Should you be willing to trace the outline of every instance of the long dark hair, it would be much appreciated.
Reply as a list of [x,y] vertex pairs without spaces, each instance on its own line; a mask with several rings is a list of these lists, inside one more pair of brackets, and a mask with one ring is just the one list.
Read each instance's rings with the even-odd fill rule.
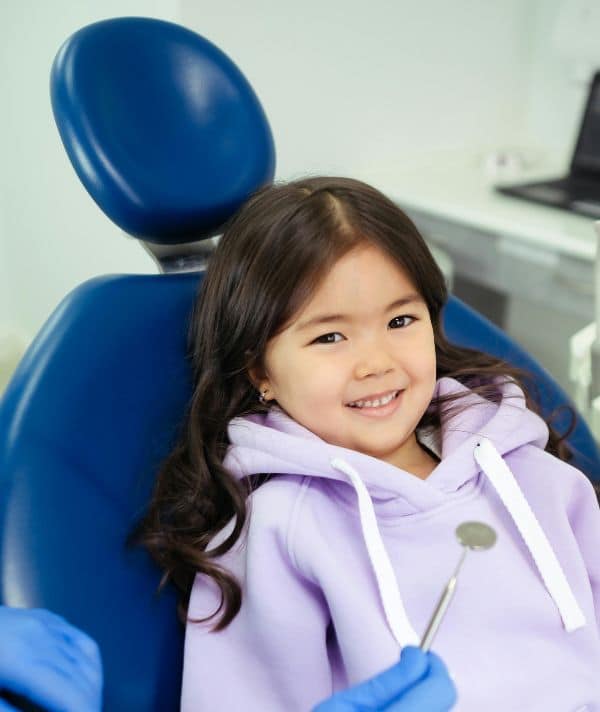
[[[222,465],[229,442],[226,425],[236,416],[267,412],[272,403],[261,403],[248,374],[251,368],[262,369],[267,342],[283,330],[310,297],[337,260],[356,246],[367,243],[378,246],[403,269],[427,304],[434,331],[438,378],[449,375],[493,402],[500,400],[500,380],[513,380],[524,389],[528,408],[538,410],[524,385],[529,375],[494,357],[448,343],[441,326],[441,311],[448,297],[444,278],[424,241],[410,219],[389,199],[365,183],[346,178],[316,177],[266,187],[254,195],[230,221],[212,257],[195,304],[189,332],[189,346],[195,387],[175,447],[161,466],[150,506],[136,534],[164,570],[163,583],[170,579],[181,592],[179,612],[184,621],[194,575],[199,572],[212,578],[222,590],[221,605],[206,621],[223,612],[213,629],[221,630],[235,617],[241,605],[241,588],[233,576],[216,562],[239,539],[247,517],[246,499],[257,483],[251,479],[238,481]],[[419,426],[433,428],[441,423],[441,406],[456,401],[456,395],[438,399],[426,412]],[[549,423],[550,435],[547,450],[563,459],[570,459],[565,441]],[[235,527],[223,542],[207,551],[208,543],[233,518]]]

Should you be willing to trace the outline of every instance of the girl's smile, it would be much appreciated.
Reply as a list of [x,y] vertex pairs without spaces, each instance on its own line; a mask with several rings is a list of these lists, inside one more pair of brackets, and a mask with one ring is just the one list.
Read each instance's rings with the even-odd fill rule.
[[357,401],[356,404],[348,404],[348,407],[359,415],[370,418],[383,418],[394,413],[401,403],[402,390],[394,390],[386,396],[372,400],[368,399]]

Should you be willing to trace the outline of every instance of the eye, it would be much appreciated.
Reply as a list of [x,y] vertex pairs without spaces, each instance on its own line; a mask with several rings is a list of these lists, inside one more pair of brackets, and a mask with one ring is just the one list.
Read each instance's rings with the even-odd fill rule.
[[339,343],[339,342],[331,340],[327,337],[333,337],[337,335],[341,335],[340,332],[330,332],[332,333],[325,334],[319,337],[312,342],[313,343],[325,343],[323,344]]
[[415,321],[415,317],[407,315],[402,315],[393,318],[390,323],[397,321],[402,323],[398,324],[398,328],[402,328],[407,326],[414,321]]

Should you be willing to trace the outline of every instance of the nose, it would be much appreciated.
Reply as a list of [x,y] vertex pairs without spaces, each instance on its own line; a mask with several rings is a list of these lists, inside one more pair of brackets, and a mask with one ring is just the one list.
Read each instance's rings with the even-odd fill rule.
[[390,372],[394,371],[395,366],[392,358],[378,340],[374,340],[360,348],[360,352],[355,367],[355,376],[359,380],[372,376],[382,376]]

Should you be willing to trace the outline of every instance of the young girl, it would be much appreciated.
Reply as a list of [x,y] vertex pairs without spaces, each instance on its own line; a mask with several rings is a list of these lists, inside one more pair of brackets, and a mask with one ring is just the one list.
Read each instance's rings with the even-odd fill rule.
[[413,224],[391,201],[369,186],[346,178],[312,178],[265,188],[249,200],[226,228],[203,280],[191,327],[195,389],[179,443],[162,468],[144,530],[146,543],[188,601],[182,710],[306,711],[336,691],[369,678],[395,662],[402,646],[417,644],[462,551],[454,532],[460,523],[476,520],[492,525],[499,538],[491,550],[466,556],[455,597],[433,645],[454,675],[460,711],[564,712],[600,709],[600,556],[600,514],[593,488],[584,475],[556,456],[567,457],[566,445],[533,409],[518,372],[492,357],[449,344],[441,327],[441,311],[447,298],[443,277]]

